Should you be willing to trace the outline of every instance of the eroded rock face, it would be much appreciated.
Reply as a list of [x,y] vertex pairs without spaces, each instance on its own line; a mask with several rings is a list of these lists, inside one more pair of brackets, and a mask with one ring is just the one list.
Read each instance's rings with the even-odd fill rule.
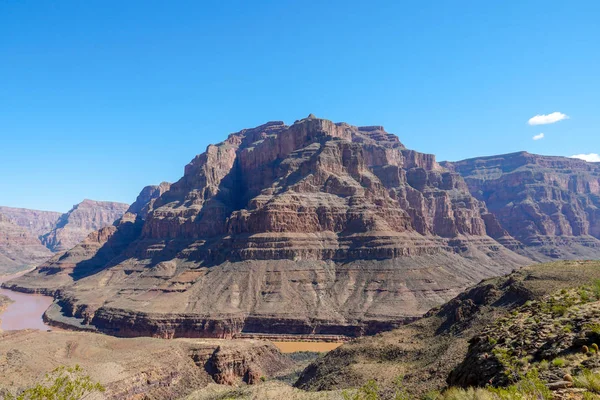
[[21,285],[17,286],[12,282],[4,285],[9,288],[27,292],[45,294],[53,296],[57,289],[72,284],[74,281],[93,274],[111,265],[111,262],[117,263],[121,255],[128,246],[139,237],[148,210],[159,196],[169,189],[170,183],[164,182],[159,185],[153,185],[143,188],[136,200],[127,210],[125,214],[111,225],[103,227],[88,234],[86,238],[70,249],[60,253],[49,259],[29,274],[20,278]]
[[0,395],[8,392],[14,394],[39,382],[39,379],[59,365],[80,365],[92,381],[101,383],[106,389],[102,397],[108,399],[179,399],[211,383],[238,384],[244,381],[251,384],[256,377],[269,377],[291,366],[293,361],[283,355],[270,342],[249,340],[228,341],[183,339],[170,341],[149,338],[121,339],[93,333],[69,332],[46,332],[27,330],[0,333],[0,354],[6,355],[0,358]]
[[136,199],[136,201],[127,209],[127,213],[134,214],[144,219],[145,219],[147,215],[149,210],[152,209],[154,203],[159,197],[170,189],[171,184],[167,182],[163,182],[158,185],[151,185],[144,187]]
[[34,210],[29,209],[0,206],[0,214],[2,214],[9,218],[12,222],[21,227],[26,229],[33,237],[37,238],[47,233],[53,229],[61,215],[59,212]]
[[122,203],[88,200],[87,199],[73,207],[70,211],[60,216],[53,229],[41,236],[41,242],[53,252],[58,252],[68,250],[76,245],[85,238],[91,232],[110,225],[124,214],[129,206]]
[[52,255],[50,251],[42,245],[37,238],[31,235],[29,231],[13,222],[13,220],[0,213],[0,275],[13,273],[30,268],[46,260]]
[[581,160],[561,157],[540,156],[523,152],[504,155],[471,159],[442,165],[461,174],[467,183],[471,194],[485,203],[504,229],[527,248],[521,252],[537,259],[560,258],[600,258],[600,164],[586,162]]
[[[310,117],[289,126],[277,121],[230,135],[224,142],[210,147],[186,166],[184,176],[162,193],[145,206],[136,205],[133,234],[120,236],[121,249],[109,262],[90,244],[84,260],[78,260],[75,253],[51,263],[75,272],[82,263],[94,266],[84,276],[60,281],[65,274],[49,272],[39,280],[44,269],[7,284],[19,290],[51,288],[61,300],[66,313],[81,318],[108,333],[122,336],[195,337],[231,337],[241,332],[362,335],[388,329],[410,321],[460,292],[463,288],[486,277],[504,274],[530,261],[510,251],[490,237],[487,229],[511,239],[482,203],[471,195],[462,177],[443,168],[431,156],[406,149],[395,136],[387,133],[380,126],[358,127]],[[108,240],[89,241],[110,247],[123,228],[116,223]]]

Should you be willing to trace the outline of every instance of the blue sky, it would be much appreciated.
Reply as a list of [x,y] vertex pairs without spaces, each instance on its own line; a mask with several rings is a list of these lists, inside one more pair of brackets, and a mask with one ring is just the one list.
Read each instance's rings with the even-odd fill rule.
[[[179,179],[186,163],[212,143],[221,141],[229,133],[274,119],[290,123],[311,113],[321,117],[358,125],[377,124],[398,135],[409,148],[436,154],[440,161],[525,150],[542,154],[565,155],[600,153],[600,30],[598,1],[305,1],[69,1],[1,0],[0,11],[0,205],[64,211],[85,198],[131,202],[144,185]],[[564,113],[570,118],[552,124],[528,126],[527,121],[537,114]],[[544,139],[531,139],[544,132]]]

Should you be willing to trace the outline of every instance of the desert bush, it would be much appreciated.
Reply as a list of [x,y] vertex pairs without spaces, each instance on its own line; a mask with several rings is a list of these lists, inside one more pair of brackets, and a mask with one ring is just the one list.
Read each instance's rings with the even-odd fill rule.
[[497,398],[495,394],[486,389],[478,388],[470,388],[466,389],[456,388],[452,387],[445,391],[441,396],[441,400],[496,400]]
[[600,374],[591,372],[591,371],[584,369],[581,374],[574,378],[574,383],[576,387],[586,389],[591,392],[598,394],[600,394]]
[[600,300],[600,279],[593,281],[592,291],[594,295],[597,300]]
[[369,380],[368,382],[359,388],[353,393],[346,391],[342,392],[342,396],[344,400],[379,400],[379,388],[377,382],[374,380]]
[[8,395],[4,398],[8,400],[79,400],[90,393],[97,392],[104,392],[105,388],[98,383],[93,382],[89,375],[84,375],[83,369],[78,365],[72,367],[61,366],[47,374],[43,382],[38,384],[31,388],[27,389],[17,396]]
[[588,323],[584,325],[584,329],[587,330],[588,330],[595,334],[600,335],[600,324],[598,323]]
[[564,359],[560,358],[554,358],[556,359],[552,360],[552,365],[559,368],[564,367],[566,363]]

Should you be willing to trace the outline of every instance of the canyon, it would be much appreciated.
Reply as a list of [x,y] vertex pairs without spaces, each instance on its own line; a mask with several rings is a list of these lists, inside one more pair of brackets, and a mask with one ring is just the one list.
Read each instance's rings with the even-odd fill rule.
[[598,215],[599,165],[578,160],[519,153],[438,164],[434,156],[407,149],[396,136],[377,126],[359,127],[309,116],[289,126],[278,120],[230,134],[224,142],[210,146],[187,165],[180,181],[143,188],[138,198],[115,223],[91,232],[84,240],[38,266],[35,270],[3,285],[9,289],[54,296],[62,309],[61,324],[70,319],[105,333],[122,337],[149,336],[164,338],[193,337],[231,338],[252,334],[275,334],[311,337],[318,335],[362,336],[396,328],[414,320],[483,279],[503,275],[523,266],[550,259],[600,258]]
[[5,215],[0,212],[0,275],[5,274],[10,274],[33,267],[44,261],[52,255],[51,251],[41,244],[39,240],[26,229],[18,225]]
[[70,249],[85,238],[89,233],[109,225],[122,216],[129,206],[122,203],[88,200],[86,199],[67,212],[63,214],[57,212],[0,206],[0,275],[8,275],[37,266],[57,253]]
[[472,195],[479,200],[484,202],[506,232],[520,243],[507,243],[503,237],[505,232],[492,232],[491,235],[510,248],[537,261],[548,261],[552,259],[600,259],[600,163],[592,163],[577,159],[561,157],[536,155],[524,152],[510,154],[477,158],[451,163],[441,163],[445,167],[462,175]]
[[[0,259],[11,273],[35,265],[36,269],[2,283],[3,290],[53,297],[43,319],[52,332],[28,330],[0,332],[0,371],[12,380],[3,390],[16,393],[50,370],[52,365],[79,363],[108,389],[105,398],[201,398],[212,390],[227,394],[220,384],[259,383],[263,378],[298,373],[298,366],[269,341],[274,341],[284,353],[305,349],[331,352],[305,368],[294,389],[283,383],[268,383],[267,390],[305,397],[303,390],[328,390],[339,399],[343,388],[360,386],[376,375],[380,384],[392,387],[397,377],[404,374],[406,387],[416,394],[445,387],[447,378],[457,385],[472,385],[473,368],[466,358],[481,359],[488,346],[482,337],[496,332],[492,322],[530,301],[540,301],[560,289],[570,290],[600,278],[597,262],[572,261],[530,266],[548,260],[600,259],[600,164],[567,158],[518,153],[438,163],[433,155],[412,151],[380,126],[354,126],[309,116],[288,126],[278,120],[230,134],[225,141],[210,146],[187,165],[180,181],[144,187],[132,205],[85,200],[64,215],[20,209],[0,208]],[[502,368],[493,362],[482,362],[493,377]],[[8,310],[15,305],[0,293],[0,307]],[[52,355],[43,363],[27,362],[40,353]],[[479,347],[468,346],[475,336]],[[259,389],[247,389],[251,398]]]
[[113,225],[91,233],[86,239],[62,255],[49,260],[30,273],[4,285],[12,289],[53,295],[58,299],[65,316],[81,320],[103,332],[118,336],[193,337],[231,338],[244,333],[359,336],[393,328],[416,319],[435,306],[457,295],[466,287],[488,277],[502,275],[532,262],[491,237],[500,235],[507,246],[516,242],[483,203],[472,195],[462,176],[437,164],[434,156],[407,149],[397,138],[379,126],[358,127],[317,118],[312,115],[289,126],[276,121],[232,134],[222,143],[208,146],[206,152],[194,158],[185,168],[183,177],[177,183],[143,190],[139,197],[149,197],[147,204],[141,200]]
[[89,233],[109,225],[122,216],[129,206],[128,204],[114,202],[100,201],[86,199],[81,202],[73,206],[73,208],[66,213],[60,216],[50,231],[40,236],[41,243],[55,253],[71,249],[73,247],[86,237]]

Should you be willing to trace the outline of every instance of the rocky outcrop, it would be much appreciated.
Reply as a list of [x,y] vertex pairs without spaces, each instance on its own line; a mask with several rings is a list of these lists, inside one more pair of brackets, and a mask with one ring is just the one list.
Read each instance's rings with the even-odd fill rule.
[[525,374],[535,368],[543,380],[558,385],[566,375],[574,376],[581,371],[597,369],[600,365],[600,358],[597,353],[598,345],[600,341],[600,316],[600,296],[596,284],[589,282],[589,284],[547,295],[541,298],[529,301],[500,320],[484,328],[482,332],[469,340],[469,349],[463,361],[452,370],[447,379],[449,385],[466,387],[471,386],[505,386],[511,383],[514,375]]
[[139,216],[140,218],[145,219],[148,213],[153,207],[154,202],[162,195],[170,189],[171,184],[167,182],[163,182],[158,185],[151,185],[144,187],[140,193],[137,197],[134,203],[128,208],[127,212]]
[[111,261],[117,262],[118,258],[130,244],[139,237],[147,211],[154,201],[169,188],[170,184],[164,182],[159,185],[147,186],[141,191],[136,200],[127,210],[125,214],[111,225],[89,233],[86,238],[70,249],[56,255],[37,267],[34,271],[4,285],[9,289],[33,293],[39,293],[53,296],[58,288],[72,284],[74,281],[93,274],[111,265]]
[[124,214],[129,206],[122,203],[87,200],[87,199],[73,207],[70,211],[60,216],[53,229],[40,237],[42,243],[52,251],[57,252],[69,250],[85,238],[89,233],[110,225]]
[[[211,146],[186,166],[184,176],[157,196],[143,194],[132,211],[141,214],[130,220],[133,234],[122,234],[121,222],[110,228],[107,241],[89,238],[85,260],[69,255],[7,285],[20,290],[43,290],[50,287],[64,306],[65,312],[92,324],[105,332],[120,336],[195,337],[231,337],[241,332],[314,334],[358,336],[396,327],[412,320],[460,292],[465,287],[487,277],[504,274],[530,261],[497,243],[487,234],[488,226],[500,229],[483,203],[471,196],[462,177],[439,166],[434,156],[409,150],[395,137],[378,126],[360,127],[309,117],[289,126],[276,121],[232,134],[224,142]],[[110,247],[119,236],[119,251],[102,256],[92,246]],[[53,267],[72,272],[57,274]],[[77,276],[75,270],[88,271]]]
[[41,244],[38,239],[33,236],[24,228],[14,223],[13,220],[0,213],[0,275],[13,273],[30,268],[42,262],[51,256],[51,252],[43,246]]
[[149,338],[121,339],[92,333],[70,332],[44,332],[28,330],[0,333],[0,374],[3,378],[0,382],[0,395],[7,392],[14,394],[36,383],[38,379],[59,365],[79,365],[94,382],[100,382],[105,388],[103,399],[178,399],[212,383],[231,384],[247,383],[254,384],[262,377],[269,377],[291,366],[292,362],[268,342],[248,340],[230,341],[206,340],[179,340],[167,341]]
[[552,258],[600,258],[600,164],[570,158],[543,156],[522,152],[511,154],[477,158],[451,163],[441,163],[447,168],[461,174],[465,180],[472,195],[485,203],[505,231],[521,243],[507,246],[537,260],[546,260]]
[[29,209],[0,206],[0,214],[2,214],[9,218],[12,222],[21,227],[26,229],[33,237],[37,238],[47,233],[53,229],[61,215],[59,212],[34,210]]
[[[381,390],[397,388],[397,376],[403,376],[403,387],[417,398],[433,390],[441,390],[448,385],[504,385],[511,367],[523,366],[522,374],[534,367],[538,369],[542,378],[549,382],[561,381],[564,375],[583,368],[594,369],[600,367],[600,357],[582,353],[583,345],[593,348],[600,338],[593,330],[598,327],[598,299],[592,286],[600,277],[600,261],[561,261],[553,263],[531,265],[504,277],[492,278],[470,288],[442,306],[431,310],[423,318],[393,331],[354,340],[341,346],[315,361],[304,370],[296,384],[301,389],[315,391],[338,389],[361,386],[371,379],[376,379]],[[561,357],[569,357],[568,367],[551,361]]]

